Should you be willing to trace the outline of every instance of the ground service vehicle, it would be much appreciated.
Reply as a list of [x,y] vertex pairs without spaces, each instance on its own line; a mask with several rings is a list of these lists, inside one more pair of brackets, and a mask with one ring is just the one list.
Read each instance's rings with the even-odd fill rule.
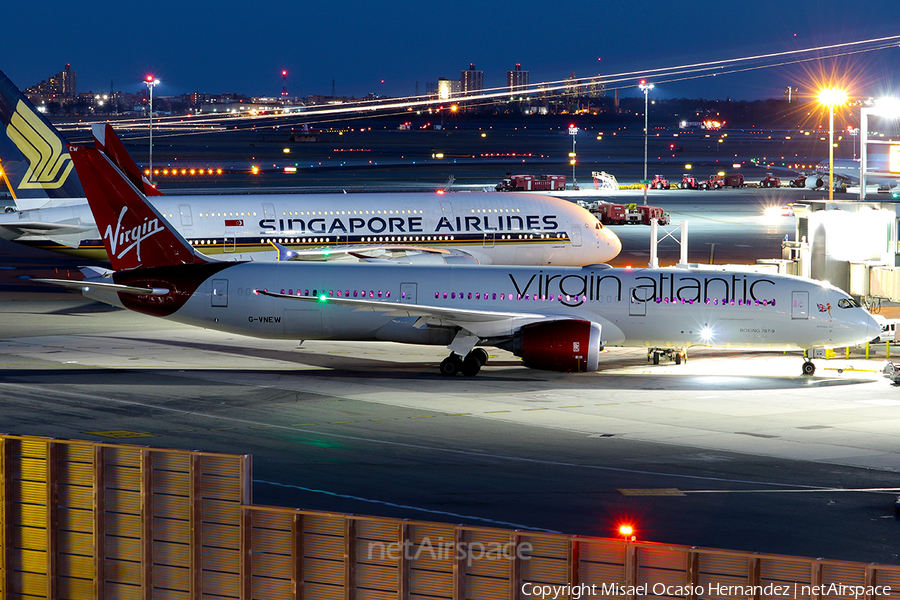
[[670,184],[668,180],[662,175],[656,174],[650,184],[650,188],[655,189],[670,189]]
[[725,188],[725,181],[721,175],[715,174],[709,177],[709,179],[700,183],[700,188],[704,190],[710,189],[714,189],[716,190]]
[[566,186],[566,177],[559,175],[510,175],[494,187],[498,191],[543,191],[564,190]]
[[734,188],[741,188],[745,187],[745,183],[743,174],[737,173],[731,173],[725,178],[725,182],[726,186]]
[[762,179],[760,183],[760,187],[768,188],[777,187],[781,187],[781,183],[780,178],[776,177],[771,173],[767,173],[765,178]]
[[694,176],[690,174],[684,174],[680,187],[682,189],[693,189],[695,190],[699,188],[699,184]]
[[671,217],[661,207],[643,206],[632,204],[626,205],[597,202],[589,208],[604,225],[638,224],[649,225],[652,219],[657,218],[659,225],[668,225]]

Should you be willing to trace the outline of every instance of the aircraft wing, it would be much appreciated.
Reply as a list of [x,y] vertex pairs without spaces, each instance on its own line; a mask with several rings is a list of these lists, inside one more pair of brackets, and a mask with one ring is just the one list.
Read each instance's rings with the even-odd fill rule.
[[317,302],[342,306],[354,307],[356,311],[378,312],[400,317],[430,317],[443,318],[451,320],[464,320],[468,322],[487,322],[515,318],[528,318],[543,319],[547,318],[547,314],[514,312],[486,311],[440,307],[416,304],[405,304],[397,302],[345,298],[308,296],[301,296],[271,292],[264,290],[256,290],[257,294],[273,297],[308,302]]
[[[8,240],[14,240],[24,236],[37,235],[45,236],[53,238],[56,237],[68,239],[66,236],[77,236],[77,234],[95,230],[94,226],[70,224],[55,222],[33,221],[14,221],[16,222],[0,223],[0,238]],[[74,245],[77,246],[77,238]]]
[[518,328],[529,323],[571,319],[571,317],[551,314],[476,310],[441,307],[417,304],[405,304],[397,302],[344,298],[327,297],[323,299],[315,296],[300,296],[257,290],[258,295],[304,302],[322,303],[355,308],[354,312],[362,311],[382,313],[394,317],[418,317],[416,327],[431,326],[460,327],[482,338],[510,335]]

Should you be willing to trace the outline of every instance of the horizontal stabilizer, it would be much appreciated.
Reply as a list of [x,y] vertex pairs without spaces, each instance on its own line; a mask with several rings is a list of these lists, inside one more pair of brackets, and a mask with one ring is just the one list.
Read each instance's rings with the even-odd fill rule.
[[37,279],[32,281],[60,286],[69,290],[81,293],[87,291],[91,288],[98,288],[133,295],[142,295],[163,296],[168,294],[170,290],[163,288],[153,288],[130,286],[112,283],[94,282],[86,280]]

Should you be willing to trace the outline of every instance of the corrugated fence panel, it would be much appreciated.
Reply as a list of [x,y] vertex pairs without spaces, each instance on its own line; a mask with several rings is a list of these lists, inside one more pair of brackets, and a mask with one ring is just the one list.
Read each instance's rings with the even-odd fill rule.
[[797,582],[809,584],[811,580],[811,565],[809,561],[799,561],[787,560],[771,557],[767,557],[760,562],[760,583],[763,585],[770,583]]
[[681,549],[674,550],[670,548],[655,548],[639,547],[637,551],[638,569],[638,584],[646,584],[650,589],[655,584],[662,584],[667,587],[675,588],[688,585],[686,552]]
[[278,579],[253,577],[251,588],[251,597],[255,600],[283,600],[292,596],[293,585],[290,579]]
[[518,547],[510,547],[501,552],[508,561],[520,557],[521,578],[523,582],[562,585],[569,583],[569,558],[568,541],[564,536],[550,537],[521,535]]
[[71,578],[60,575],[59,580],[59,596],[68,600],[89,600],[93,598],[93,579],[89,579]]
[[891,594],[878,596],[879,599],[886,598],[900,598],[900,569],[893,570],[889,567],[879,566],[874,566],[874,579],[873,584],[877,586],[889,586],[891,589]]
[[344,600],[344,594],[343,587],[339,585],[333,585],[310,582],[304,582],[302,600]]
[[398,571],[396,567],[367,564],[358,564],[355,573],[355,586],[358,590],[362,589],[369,590],[377,590],[385,592],[391,592],[396,596],[399,582],[398,577]]
[[[291,600],[397,600],[497,600],[526,595],[520,584],[662,584],[682,587],[693,582],[705,589],[701,597],[717,600],[744,600],[746,585],[798,585],[796,600],[809,600],[811,583],[825,585],[829,599],[858,600],[861,595],[847,586],[891,586],[893,594],[873,596],[871,600],[900,600],[900,567],[701,549],[648,543],[471,527],[242,505],[249,497],[249,457],[180,451],[156,450],[123,445],[0,436],[0,466],[2,477],[0,557],[0,598],[43,598],[54,589],[62,600],[92,599],[98,567],[104,598],[117,600],[144,599],[142,585],[153,583],[149,597],[160,600]],[[48,532],[48,518],[57,528]],[[758,600],[776,600],[761,594]]]
[[705,596],[716,600],[744,600],[747,596],[729,593],[733,588],[750,584],[749,575],[748,556],[743,554],[719,554],[698,552],[698,571],[697,584],[705,590]]
[[453,576],[452,572],[444,573],[410,569],[410,593],[425,596],[435,596],[448,598],[452,596],[453,588]]

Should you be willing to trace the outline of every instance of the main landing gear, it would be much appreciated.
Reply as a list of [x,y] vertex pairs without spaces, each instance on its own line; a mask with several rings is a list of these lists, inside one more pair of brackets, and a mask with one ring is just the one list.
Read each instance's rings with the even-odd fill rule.
[[677,365],[687,362],[687,354],[685,349],[668,349],[651,348],[648,349],[647,360],[655,365],[661,364],[660,363],[661,358],[673,361]]
[[440,365],[440,371],[442,375],[449,376],[453,376],[459,373],[465,376],[470,377],[477,375],[481,368],[487,361],[489,357],[487,351],[482,348],[474,348],[463,358],[459,354],[453,353],[442,361]]

